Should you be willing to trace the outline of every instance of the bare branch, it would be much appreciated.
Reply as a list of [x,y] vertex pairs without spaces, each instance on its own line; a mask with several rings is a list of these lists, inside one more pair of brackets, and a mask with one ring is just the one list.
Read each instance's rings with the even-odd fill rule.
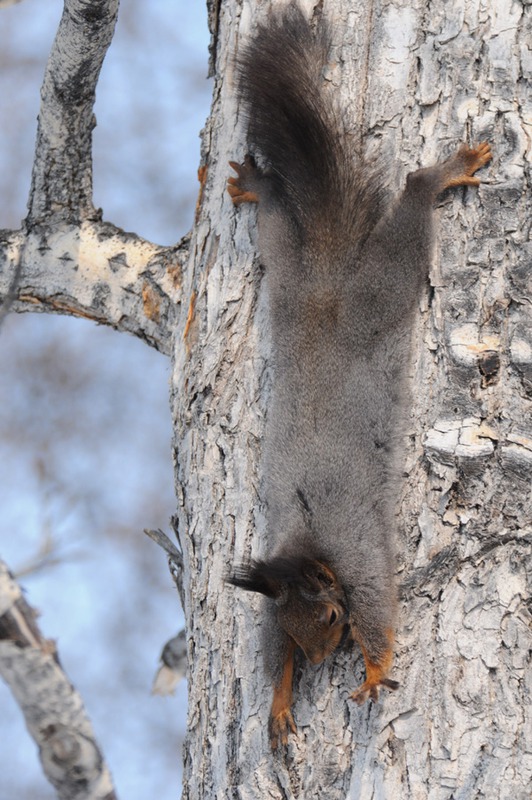
[[[11,291],[15,296],[11,308],[15,311],[43,311],[70,315],[88,319],[134,334],[164,354],[171,352],[171,338],[179,308],[182,266],[187,256],[186,247],[165,248],[155,245],[106,223],[96,223],[85,221],[80,227],[63,225],[33,233],[0,231],[0,296],[8,297]],[[12,286],[18,270],[20,273],[14,293]]]
[[167,552],[168,556],[170,557],[179,564],[181,569],[183,565],[182,555],[166,534],[160,530],[145,529],[144,532],[148,536]]
[[28,729],[38,746],[41,760],[46,776],[63,800],[116,800],[110,773],[95,739],[93,730],[80,697],[60,666],[54,642],[44,639],[36,623],[36,613],[27,603],[4,562],[0,560],[0,672],[12,691],[24,715]]
[[[5,288],[5,292],[1,292],[2,299],[0,303],[0,329],[3,324],[11,309],[16,296],[17,289],[22,269],[21,253],[19,248],[16,254],[12,270],[1,269],[0,274],[0,286],[7,277],[9,281]],[[2,248],[2,239],[0,234],[0,252]],[[0,258],[0,268],[5,266]]]
[[119,0],[65,0],[63,13],[47,66],[41,92],[41,103],[27,225],[39,224],[52,216],[71,224],[96,216],[92,201],[92,131],[95,125],[93,110],[96,86],[103,60],[112,39],[118,11]]

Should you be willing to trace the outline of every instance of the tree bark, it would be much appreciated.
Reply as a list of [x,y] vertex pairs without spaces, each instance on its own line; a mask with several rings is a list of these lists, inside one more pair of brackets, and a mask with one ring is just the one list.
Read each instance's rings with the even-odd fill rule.
[[[223,194],[227,157],[240,160],[245,151],[242,141],[234,142],[235,99],[231,65],[235,52],[271,4],[220,7],[215,52],[215,127],[207,130],[209,173],[207,196],[196,232],[196,251],[204,254],[185,275],[184,294],[197,293],[191,350],[177,350],[173,402],[176,413],[175,446],[186,569],[187,620],[190,637],[189,734],[185,748],[184,798],[223,796],[240,797],[417,798],[528,797],[532,766],[526,743],[530,730],[530,612],[530,503],[531,437],[528,431],[531,346],[526,268],[518,254],[526,251],[531,202],[525,193],[530,126],[530,82],[525,76],[531,8],[505,2],[446,4],[425,5],[328,3],[323,10],[333,25],[335,44],[326,78],[336,87],[352,134],[363,153],[379,152],[390,162],[390,180],[399,188],[408,171],[446,155],[461,141],[492,141],[497,156],[479,191],[461,191],[443,200],[439,216],[440,235],[428,293],[418,320],[411,435],[405,445],[406,475],[400,521],[399,563],[402,606],[394,671],[402,687],[375,706],[356,707],[346,698],[362,677],[362,660],[357,651],[338,655],[317,669],[304,664],[296,676],[294,716],[299,730],[284,754],[270,756],[267,726],[272,687],[263,679],[259,600],[224,587],[223,578],[233,561],[259,552],[264,529],[260,491],[260,449],[268,392],[267,322],[260,270],[250,258],[254,245],[254,210],[233,211]],[[309,13],[319,14],[321,4],[307,3]]]
[[[335,40],[325,76],[338,95],[348,129],[362,154],[380,153],[389,165],[390,182],[398,189],[411,169],[434,162],[463,142],[491,141],[496,155],[479,190],[460,190],[442,200],[430,291],[424,297],[417,324],[410,435],[405,443],[405,479],[399,518],[398,566],[401,585],[401,608],[394,672],[402,687],[375,705],[355,706],[347,698],[363,676],[363,662],[357,649],[339,653],[317,668],[301,662],[296,672],[294,715],[299,733],[274,757],[269,748],[268,719],[272,688],[264,677],[260,637],[261,601],[225,585],[233,561],[258,554],[265,527],[260,484],[261,445],[271,380],[265,295],[255,251],[255,211],[244,208],[236,214],[225,189],[229,161],[245,154],[244,132],[232,81],[234,55],[272,4],[230,1],[210,6],[211,68],[215,78],[212,113],[203,136],[202,190],[194,229],[177,254],[112,229],[113,250],[98,233],[90,195],[89,160],[83,155],[81,190],[73,205],[61,195],[58,211],[36,178],[25,230],[4,233],[3,264],[18,269],[16,288],[8,275],[14,309],[99,313],[99,321],[132,331],[173,356],[172,403],[179,536],[183,552],[183,581],[187,629],[189,700],[183,798],[377,798],[393,797],[467,800],[478,797],[526,800],[532,783],[530,634],[532,434],[530,430],[532,339],[530,320],[530,152],[532,109],[530,78],[531,6],[509,0],[415,3],[304,2],[306,13],[328,16]],[[84,261],[60,240],[67,229],[69,240],[88,230],[92,244]],[[65,251],[69,274],[78,271],[82,284],[53,268]],[[80,123],[65,115],[60,124],[67,139]],[[48,258],[28,244],[44,233]],[[137,255],[133,272],[122,267],[131,260],[126,245]],[[90,130],[90,115],[83,111],[84,131]],[[48,158],[38,142],[36,161]],[[38,164],[33,175],[47,174]]]

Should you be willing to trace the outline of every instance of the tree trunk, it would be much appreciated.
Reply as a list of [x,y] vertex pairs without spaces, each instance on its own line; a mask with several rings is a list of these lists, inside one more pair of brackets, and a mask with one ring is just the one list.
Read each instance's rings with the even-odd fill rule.
[[530,216],[529,198],[524,194],[531,86],[523,79],[530,31],[530,8],[501,1],[483,7],[474,2],[427,5],[363,4],[327,3],[324,12],[332,22],[335,46],[327,76],[337,87],[349,129],[363,152],[380,152],[390,164],[390,180],[398,189],[411,169],[434,162],[464,141],[492,141],[496,156],[478,192],[461,190],[443,200],[430,289],[419,315],[410,438],[405,444],[406,476],[400,518],[399,564],[402,602],[394,672],[402,687],[373,706],[357,707],[347,699],[364,672],[359,651],[337,655],[318,668],[305,664],[296,672],[294,717],[299,731],[283,754],[270,756],[267,728],[272,688],[263,676],[260,629],[260,600],[223,585],[232,562],[259,552],[264,523],[260,491],[260,453],[269,379],[264,290],[254,254],[255,210],[234,211],[224,191],[228,158],[240,160],[245,152],[240,126],[235,140],[234,54],[269,8],[223,4],[217,26],[215,105],[207,134],[209,170],[206,195],[191,251],[202,255],[186,272],[184,296],[196,295],[194,323],[184,344],[178,332],[174,375],[175,447],[180,501],[179,518],[186,551],[187,620],[190,639],[189,733],[185,749],[184,797],[292,798],[418,798],[529,797],[532,765],[526,743],[530,733],[530,615],[526,603],[530,593],[530,478],[532,467],[532,438],[524,426],[529,418],[531,347],[524,259]]
[[[255,247],[255,210],[245,207],[236,214],[225,189],[229,159],[240,160],[246,151],[233,80],[233,57],[273,4],[227,1],[210,7],[215,101],[203,138],[202,192],[191,238],[174,251],[140,242],[133,273],[121,268],[130,257],[107,254],[85,179],[74,208],[35,185],[27,230],[4,234],[4,290],[17,310],[29,310],[36,276],[54,289],[38,293],[39,309],[83,314],[96,307],[99,321],[130,330],[173,357],[172,402],[179,532],[184,558],[184,588],[189,664],[188,734],[185,746],[183,798],[355,798],[529,799],[532,779],[530,582],[532,438],[530,427],[532,340],[530,321],[530,196],[528,188],[532,107],[530,87],[531,6],[507,0],[418,3],[304,2],[308,15],[324,13],[330,21],[334,42],[326,77],[336,89],[350,134],[363,154],[380,153],[389,166],[390,183],[398,190],[409,171],[447,156],[459,142],[490,140],[496,154],[479,190],[460,190],[444,198],[438,213],[439,232],[431,278],[417,321],[410,436],[405,443],[405,477],[399,519],[398,567],[401,587],[401,609],[393,674],[402,687],[375,705],[356,706],[347,698],[363,676],[363,661],[358,649],[337,653],[318,668],[299,662],[294,681],[294,716],[299,731],[277,755],[271,753],[267,728],[272,689],[262,670],[261,601],[224,583],[233,562],[258,553],[265,528],[261,480],[261,447],[271,379],[265,294]],[[68,287],[56,302],[62,272],[54,273],[52,256],[61,257],[65,244],[56,234],[65,229],[91,233],[81,275],[74,247],[68,249]],[[26,242],[45,231],[48,237],[47,275],[36,266]],[[23,240],[15,258],[12,242],[17,235]],[[46,169],[37,168],[33,175],[46,180]]]

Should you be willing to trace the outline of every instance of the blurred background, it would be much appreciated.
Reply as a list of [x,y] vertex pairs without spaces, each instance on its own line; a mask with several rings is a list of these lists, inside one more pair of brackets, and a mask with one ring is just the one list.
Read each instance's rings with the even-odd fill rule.
[[[9,316],[0,331],[0,552],[25,589],[28,602],[39,610],[42,634],[57,641],[63,667],[83,698],[121,797],[135,800],[175,798],[179,794],[182,740],[186,716],[186,686],[183,682],[171,698],[150,695],[162,645],[183,626],[180,607],[163,552],[142,533],[144,527],[169,529],[169,519],[174,510],[170,417],[168,402],[169,361],[132,337],[69,318],[30,314]],[[104,219],[162,245],[174,243],[191,227],[198,186],[199,134],[209,111],[211,85],[206,79],[209,42],[205,3],[182,0],[122,0],[117,31],[105,61],[97,91],[94,160],[95,205],[103,208]],[[0,9],[0,228],[17,228],[26,213],[42,75],[64,4],[59,0],[24,0]],[[47,800],[56,796],[41,772],[36,746],[26,731],[22,715],[5,685],[0,682],[0,798]]]

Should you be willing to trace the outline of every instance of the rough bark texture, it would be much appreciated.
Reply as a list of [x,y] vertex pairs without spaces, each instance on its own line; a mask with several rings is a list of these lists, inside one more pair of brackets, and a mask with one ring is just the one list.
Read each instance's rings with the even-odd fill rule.
[[42,87],[36,150],[38,155],[34,163],[29,203],[28,224],[37,225],[52,217],[72,223],[94,214],[92,199],[92,130],[95,124],[94,112],[95,90],[104,56],[113,37],[119,4],[118,0],[67,0],[48,62]]
[[[303,664],[296,674],[294,715],[298,729],[285,752],[271,756],[267,727],[272,688],[263,680],[259,601],[223,583],[233,561],[257,552],[264,525],[260,485],[261,442],[268,405],[268,326],[260,267],[255,256],[254,209],[234,211],[225,190],[229,158],[240,160],[245,151],[232,78],[234,53],[272,3],[230,0],[210,6],[215,101],[203,140],[202,200],[190,243],[181,250],[182,277],[167,251],[115,231],[100,239],[92,207],[86,137],[79,167],[67,166],[67,176],[81,175],[74,214],[67,197],[38,186],[47,171],[37,165],[27,231],[5,232],[2,269],[13,267],[2,288],[16,297],[13,307],[98,315],[99,321],[131,330],[173,356],[172,404],[180,539],[183,551],[189,673],[189,732],[185,747],[184,798],[398,798],[526,800],[532,784],[531,624],[531,517],[532,436],[529,417],[532,386],[530,187],[532,9],[529,4],[507,0],[463,0],[459,2],[302,2],[309,15],[325,13],[332,23],[334,46],[326,74],[345,109],[347,127],[362,152],[380,152],[390,163],[390,182],[398,189],[409,170],[447,155],[460,141],[490,140],[496,154],[479,190],[461,190],[442,200],[431,285],[419,313],[411,434],[405,445],[405,482],[399,521],[399,565],[402,604],[394,672],[402,687],[375,706],[356,707],[347,698],[363,675],[359,651],[341,652],[318,668]],[[76,120],[62,116],[63,137],[90,132],[91,118],[86,108]],[[76,236],[92,242],[88,260],[72,258]],[[112,14],[114,2],[91,4]],[[59,72],[68,81],[69,58]],[[178,287],[186,313],[179,314]],[[67,9],[85,5],[69,0]]]
[[[394,673],[402,688],[376,706],[355,707],[346,697],[362,678],[362,661],[357,651],[341,654],[317,669],[305,664],[295,679],[297,733],[284,755],[270,757],[267,726],[272,687],[264,684],[258,629],[260,601],[223,587],[223,577],[233,560],[257,552],[263,524],[260,496],[260,444],[267,405],[267,323],[258,265],[252,260],[255,216],[253,209],[234,213],[224,192],[227,158],[241,159],[244,146],[234,138],[235,100],[231,81],[233,53],[270,6],[244,2],[239,8],[224,2],[216,17],[214,125],[206,133],[209,168],[207,198],[196,231],[196,252],[202,255],[186,273],[184,294],[197,294],[188,350],[177,347],[173,405],[176,416],[175,443],[186,568],[194,579],[186,581],[190,665],[189,737],[185,749],[185,797],[294,798],[418,798],[529,797],[532,778],[530,688],[530,515],[531,437],[529,432],[531,356],[528,277],[530,113],[530,7],[515,3],[325,3],[322,10],[332,19],[336,43],[327,77],[337,86],[351,131],[362,151],[383,153],[390,162],[390,181],[398,188],[410,169],[435,161],[462,141],[491,140],[497,156],[479,191],[461,191],[442,200],[439,240],[428,293],[420,313],[410,441],[405,443],[406,477],[400,522],[399,569],[404,588]],[[306,2],[309,13],[319,13],[323,4]]]

